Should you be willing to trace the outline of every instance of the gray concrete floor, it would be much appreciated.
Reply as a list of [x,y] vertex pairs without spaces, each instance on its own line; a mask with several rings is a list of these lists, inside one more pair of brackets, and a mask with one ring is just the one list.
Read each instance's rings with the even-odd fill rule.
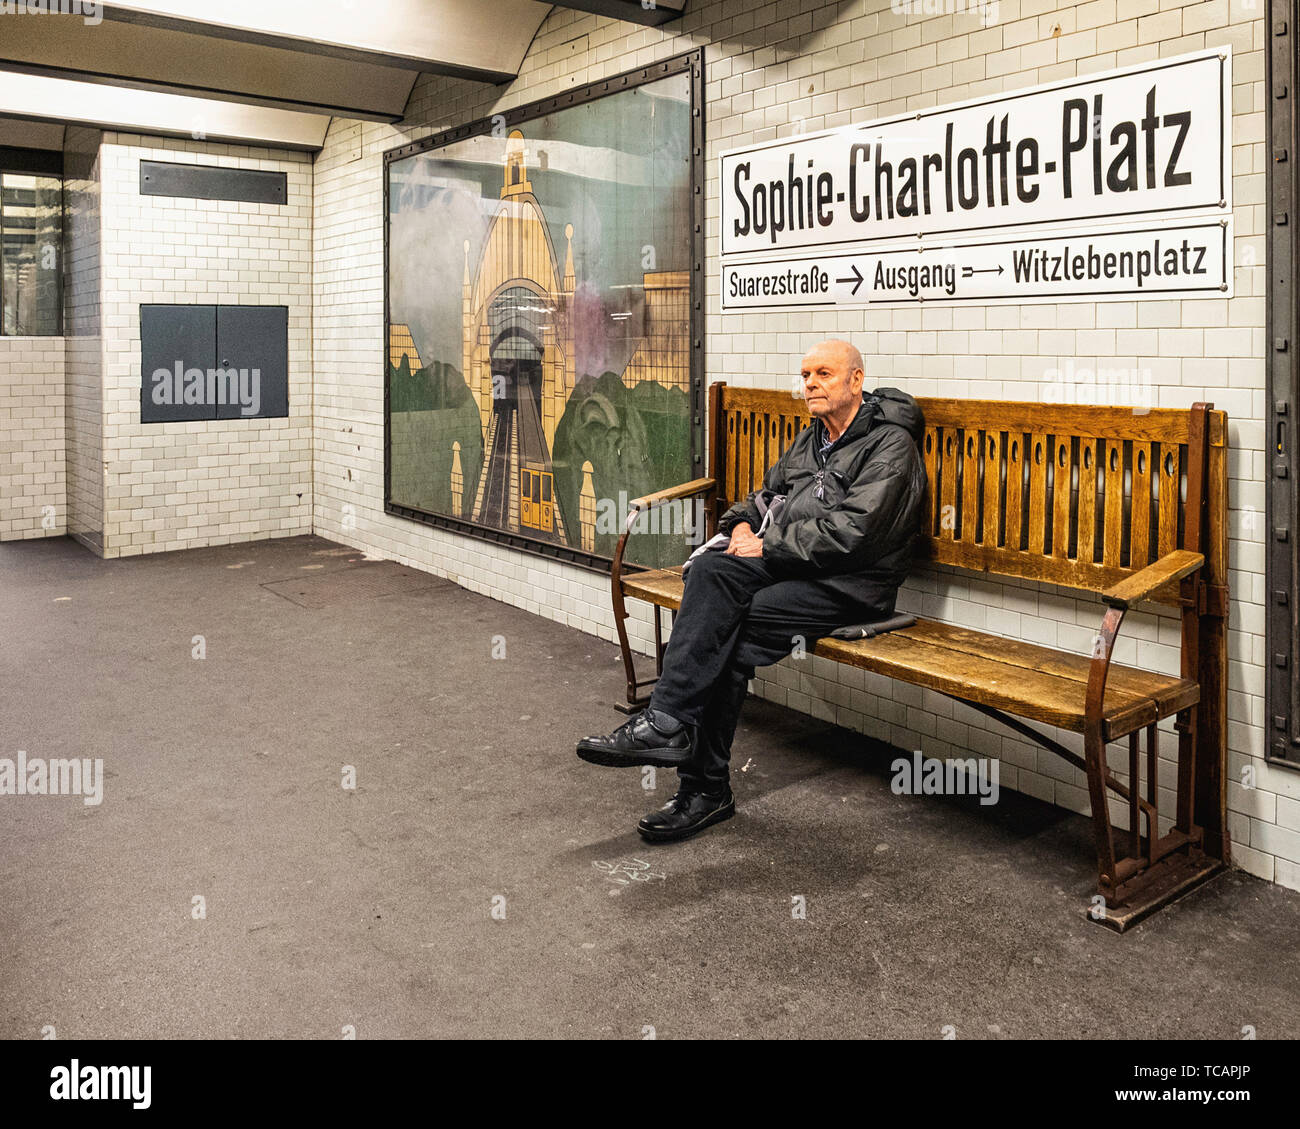
[[[834,1036],[937,1038],[948,1024],[963,1038],[1239,1036],[1247,1024],[1265,1039],[1300,1035],[1300,895],[1230,872],[1121,937],[1082,918],[1095,875],[1086,820],[1007,792],[996,808],[889,792],[890,749],[760,701],[749,701],[736,744],[738,817],[688,843],[650,847],[634,833],[636,818],[672,795],[673,773],[647,792],[638,772],[594,768],[575,759],[575,738],[614,727],[622,674],[613,645],[435,579],[312,537],[105,562],[65,539],[0,545],[0,757],[103,757],[104,803],[88,808],[78,797],[0,797],[0,1037],[35,1038],[50,1024],[60,1037],[337,1037],[351,1024],[359,1037],[519,1036],[641,1038],[649,1025],[660,1038]],[[356,790],[342,788],[343,765],[356,766]],[[792,918],[792,896],[806,898],[807,920]],[[192,659],[193,636],[206,637],[206,659]],[[206,899],[206,919],[192,917],[194,896]]]

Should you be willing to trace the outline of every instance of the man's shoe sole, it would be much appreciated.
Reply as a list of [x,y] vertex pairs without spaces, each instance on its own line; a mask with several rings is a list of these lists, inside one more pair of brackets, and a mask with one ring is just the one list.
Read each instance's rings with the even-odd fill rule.
[[711,826],[731,818],[735,813],[735,799],[700,821],[686,828],[675,830],[662,830],[644,827],[639,824],[637,829],[642,838],[652,842],[669,842],[689,838]]
[[691,753],[689,749],[677,754],[646,752],[641,754],[631,755],[608,749],[589,746],[579,743],[576,750],[579,758],[591,764],[612,767],[639,767],[648,765],[657,767],[674,768],[684,765],[691,759]]

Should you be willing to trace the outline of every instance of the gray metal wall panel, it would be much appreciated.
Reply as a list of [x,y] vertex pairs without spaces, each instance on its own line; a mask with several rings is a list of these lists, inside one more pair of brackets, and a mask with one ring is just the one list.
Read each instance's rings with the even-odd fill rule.
[[141,421],[145,423],[213,419],[212,409],[210,404],[155,403],[154,392],[162,382],[154,379],[155,372],[162,370],[169,374],[171,386],[168,391],[174,394],[174,375],[178,362],[182,371],[201,369],[205,375],[216,363],[216,307],[211,305],[142,305],[140,309],[142,373],[141,396]]
[[[259,372],[260,405],[255,418],[288,417],[287,381],[288,377],[288,308],[283,306],[223,306],[217,307],[217,338],[220,367]],[[218,405],[215,416],[219,419],[247,418],[239,404]]]
[[140,160],[140,194],[148,195],[282,205],[287,202],[287,174],[282,172],[194,165]]

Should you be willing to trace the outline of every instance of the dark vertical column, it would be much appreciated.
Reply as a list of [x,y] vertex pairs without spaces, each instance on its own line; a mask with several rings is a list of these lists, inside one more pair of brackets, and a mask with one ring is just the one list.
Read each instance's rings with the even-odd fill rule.
[[1271,761],[1300,766],[1300,683],[1296,668],[1300,647],[1300,559],[1297,545],[1300,520],[1293,453],[1298,439],[1297,400],[1300,389],[1300,316],[1295,274],[1300,254],[1300,189],[1295,166],[1300,154],[1300,130],[1295,109],[1296,83],[1300,75],[1300,37],[1296,25],[1300,15],[1293,0],[1271,0],[1266,25],[1266,92],[1269,138],[1267,178],[1268,205],[1266,362],[1268,387],[1266,418],[1266,674],[1265,755]]

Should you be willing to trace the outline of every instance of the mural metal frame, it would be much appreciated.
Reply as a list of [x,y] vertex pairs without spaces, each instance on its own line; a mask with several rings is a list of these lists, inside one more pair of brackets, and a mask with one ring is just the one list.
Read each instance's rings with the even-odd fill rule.
[[705,212],[704,59],[700,49],[595,82],[556,96],[490,115],[384,152],[383,202],[384,218],[384,328],[383,340],[384,404],[384,513],[572,564],[608,575],[612,558],[443,514],[422,511],[393,501],[391,490],[392,431],[390,414],[389,331],[391,324],[389,244],[390,240],[390,164],[470,137],[492,134],[494,129],[513,128],[543,116],[682,73],[690,75],[690,310],[690,447],[691,473],[698,477],[704,473],[707,403],[704,362],[704,238]]

